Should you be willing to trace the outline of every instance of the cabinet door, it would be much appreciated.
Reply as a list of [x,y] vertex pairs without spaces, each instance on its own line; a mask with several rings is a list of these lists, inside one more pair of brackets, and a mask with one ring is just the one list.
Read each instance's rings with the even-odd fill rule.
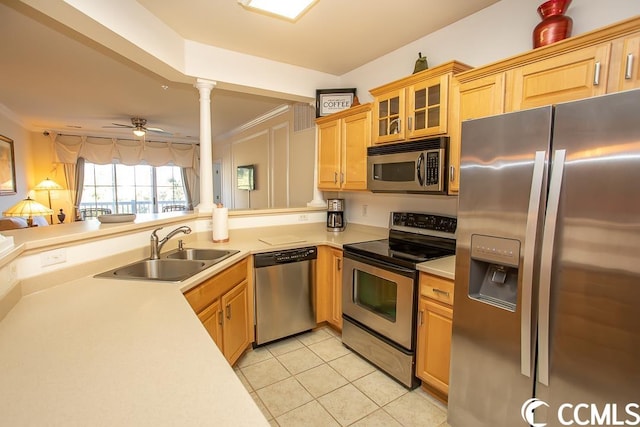
[[405,125],[403,121],[405,120],[405,89],[403,88],[376,97],[374,105],[374,113],[373,134],[374,143],[380,143],[398,141],[405,139]]
[[619,86],[617,89],[618,91],[634,89],[640,87],[640,35],[624,39],[623,43],[622,56],[619,68]]
[[448,96],[449,80],[449,75],[444,75],[439,77],[431,79],[409,87],[408,92],[409,103],[407,115],[407,138],[413,138],[447,133]]
[[504,113],[505,73],[499,73],[455,85],[454,93],[457,115],[456,125],[452,127],[450,136],[449,163],[450,167],[449,174],[449,193],[456,194],[459,190],[459,173],[461,142],[461,123],[465,120],[484,117]]
[[331,272],[332,308],[329,321],[332,325],[341,330],[342,328],[342,284],[343,262],[343,252],[340,250],[331,248]]
[[371,131],[371,115],[369,111],[346,117],[342,120],[342,148],[341,181],[342,189],[349,190],[366,190],[367,186],[367,148],[369,144]]
[[325,190],[336,190],[340,188],[340,168],[341,162],[340,119],[335,120],[324,123],[318,125],[318,188]]
[[444,395],[448,395],[452,324],[453,310],[449,307],[432,301],[421,296],[419,306],[419,319],[417,357],[416,375],[430,386]]
[[220,300],[217,300],[197,315],[198,317],[218,347],[222,349],[222,316]]
[[245,281],[234,288],[221,297],[221,302],[223,313],[223,328],[222,332],[223,344],[223,353],[231,365],[238,359],[250,343],[249,308],[247,282]]
[[611,46],[610,42],[599,45],[591,46],[544,60],[525,65],[513,70],[513,93],[512,102],[509,111],[514,111],[601,95],[607,92],[607,79]]

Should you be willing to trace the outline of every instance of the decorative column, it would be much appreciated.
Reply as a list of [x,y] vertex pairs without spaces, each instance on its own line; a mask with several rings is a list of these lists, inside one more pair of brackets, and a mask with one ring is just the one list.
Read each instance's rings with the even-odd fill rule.
[[213,182],[212,149],[211,122],[211,102],[210,94],[212,90],[216,85],[216,82],[198,78],[194,86],[199,90],[200,96],[200,194],[200,202],[196,209],[200,212],[212,212],[214,207],[213,198]]

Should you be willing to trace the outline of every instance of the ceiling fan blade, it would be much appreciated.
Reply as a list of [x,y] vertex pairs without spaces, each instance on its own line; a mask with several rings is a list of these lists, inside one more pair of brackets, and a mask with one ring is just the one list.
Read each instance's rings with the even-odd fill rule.
[[172,135],[172,133],[166,131],[160,128],[151,127],[147,127],[146,130],[150,132],[166,134],[167,135]]
[[120,124],[116,123],[112,123],[113,126],[103,126],[103,128],[133,128],[133,126],[129,125]]

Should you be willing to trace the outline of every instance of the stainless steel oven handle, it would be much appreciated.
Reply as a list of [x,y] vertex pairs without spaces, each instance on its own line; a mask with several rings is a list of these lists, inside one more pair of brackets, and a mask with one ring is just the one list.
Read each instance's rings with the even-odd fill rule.
[[424,178],[421,173],[421,167],[424,162],[424,153],[420,153],[420,155],[418,156],[416,168],[418,181],[420,186],[424,186]]
[[554,155],[549,187],[549,191],[545,223],[544,226],[541,259],[538,316],[538,350],[538,381],[545,385],[549,386],[550,348],[550,304],[552,265],[556,227],[565,160],[566,150],[556,150]]
[[521,374],[527,377],[531,377],[532,353],[532,300],[533,276],[537,238],[537,228],[540,216],[540,205],[544,176],[546,151],[536,151],[534,159],[534,164],[527,219],[526,224],[525,241],[523,257],[523,270],[521,316]]

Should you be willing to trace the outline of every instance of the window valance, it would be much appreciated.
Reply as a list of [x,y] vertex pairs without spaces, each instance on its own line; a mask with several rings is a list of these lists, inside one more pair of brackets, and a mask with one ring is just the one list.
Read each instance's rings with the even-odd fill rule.
[[153,166],[162,166],[170,164],[181,167],[188,168],[196,168],[199,151],[197,145],[193,144],[169,142],[157,142],[138,140],[82,136],[55,134],[50,134],[54,146],[55,162],[71,164],[75,164],[80,156],[92,163],[105,164],[116,162],[127,165],[147,164]]

